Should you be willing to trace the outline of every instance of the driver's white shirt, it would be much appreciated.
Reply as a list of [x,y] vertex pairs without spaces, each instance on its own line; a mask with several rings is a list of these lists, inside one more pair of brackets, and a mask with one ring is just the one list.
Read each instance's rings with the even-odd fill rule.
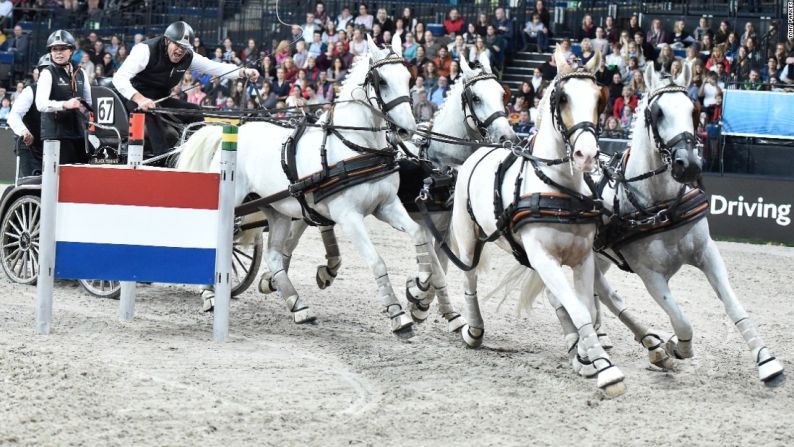
[[31,86],[26,86],[23,90],[17,97],[12,106],[7,118],[7,123],[16,136],[22,137],[28,130],[23,121],[23,117],[27,114],[33,104],[34,100],[33,90]]
[[[136,75],[144,70],[148,64],[150,56],[150,51],[149,47],[146,43],[142,42],[135,45],[127,58],[113,76],[113,85],[125,98],[130,100],[138,91],[132,86],[131,81]],[[218,76],[224,79],[233,79],[239,77],[239,71],[234,64],[221,63],[213,61],[199,54],[194,52],[191,63],[187,70],[194,70],[201,74],[208,74],[214,76]],[[148,98],[152,100],[157,100],[161,98]]]

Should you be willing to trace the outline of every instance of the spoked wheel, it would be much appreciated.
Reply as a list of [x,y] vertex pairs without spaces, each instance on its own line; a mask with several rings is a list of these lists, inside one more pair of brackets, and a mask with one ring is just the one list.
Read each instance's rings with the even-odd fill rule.
[[11,281],[22,284],[34,284],[37,280],[39,269],[38,257],[39,253],[39,235],[41,214],[40,197],[32,195],[27,195],[19,198],[11,204],[2,220],[2,267]]
[[79,280],[79,282],[88,293],[99,298],[117,299],[120,297],[121,285],[119,281],[99,280]]
[[232,261],[232,274],[233,276],[231,296],[237,296],[243,293],[252,283],[255,279],[261,264],[263,253],[263,234],[260,230],[251,245],[242,245],[235,241],[233,246]]

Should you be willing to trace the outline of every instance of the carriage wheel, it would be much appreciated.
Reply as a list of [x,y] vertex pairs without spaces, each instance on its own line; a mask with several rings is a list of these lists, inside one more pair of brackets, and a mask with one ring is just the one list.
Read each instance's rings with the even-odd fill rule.
[[32,284],[36,282],[39,271],[38,257],[39,253],[39,235],[41,214],[40,197],[32,195],[27,195],[16,199],[7,210],[2,220],[2,267],[9,279],[16,283],[27,284]]
[[232,261],[232,272],[233,278],[231,295],[237,296],[243,293],[252,283],[255,279],[261,264],[263,253],[263,232],[258,232],[256,237],[251,245],[241,245],[235,242],[233,246]]
[[99,280],[78,280],[84,289],[92,295],[101,298],[117,299],[120,297],[121,285],[119,281]]

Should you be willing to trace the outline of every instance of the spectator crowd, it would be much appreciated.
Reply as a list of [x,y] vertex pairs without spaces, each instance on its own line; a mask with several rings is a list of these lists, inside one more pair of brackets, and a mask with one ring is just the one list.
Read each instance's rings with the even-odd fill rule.
[[[230,110],[261,108],[276,109],[326,104],[334,101],[354,61],[368,51],[367,34],[379,45],[390,44],[396,34],[402,41],[403,56],[413,76],[411,94],[417,120],[428,121],[443,104],[451,85],[460,77],[460,60],[464,58],[472,65],[484,54],[498,74],[510,55],[517,50],[547,52],[553,41],[549,12],[542,0],[530,5],[527,23],[517,27],[502,6],[465,18],[455,6],[450,8],[441,27],[432,27],[414,15],[412,8],[404,7],[399,15],[391,16],[385,7],[372,11],[365,2],[329,12],[324,2],[318,0],[301,25],[292,25],[285,39],[264,44],[252,38],[240,43],[228,38],[214,45],[195,37],[192,50],[214,60],[257,68],[261,75],[254,85],[241,80],[220,80],[187,71],[172,95],[209,109]],[[560,44],[567,60],[585,64],[600,50],[599,82],[608,87],[610,103],[600,122],[607,136],[626,136],[639,101],[647,91],[642,74],[648,63],[676,78],[687,66],[692,74],[688,95],[703,106],[699,133],[720,120],[723,90],[730,87],[752,90],[792,91],[794,84],[794,39],[780,40],[770,32],[759,36],[750,20],[742,29],[733,29],[728,21],[713,24],[704,16],[696,29],[687,31],[684,20],[666,21],[656,18],[644,29],[636,14],[622,25],[610,16],[596,17],[586,14],[572,40],[562,39]],[[85,69],[92,83],[106,84],[128,55],[131,46],[146,39],[140,33],[126,43],[119,35],[101,36],[94,30],[79,38],[72,60]],[[517,132],[533,133],[539,100],[557,71],[553,57],[524,79],[507,108]],[[5,118],[12,102],[28,82],[35,82],[38,74],[35,69],[30,78],[0,91],[0,120]],[[25,52],[28,44],[21,27],[15,26],[2,44],[6,50]],[[59,7],[71,8],[74,2],[63,1]],[[10,1],[0,0],[0,14]]]

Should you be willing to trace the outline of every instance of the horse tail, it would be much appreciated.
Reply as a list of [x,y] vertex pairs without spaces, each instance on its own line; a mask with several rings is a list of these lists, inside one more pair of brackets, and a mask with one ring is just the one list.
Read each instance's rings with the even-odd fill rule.
[[176,168],[181,170],[205,172],[210,170],[210,166],[215,153],[219,149],[222,138],[222,128],[219,126],[209,125],[201,128],[197,131],[185,142],[177,159]]
[[544,291],[545,285],[540,277],[535,270],[527,268],[521,264],[517,264],[503,275],[493,290],[486,294],[485,299],[489,299],[501,291],[502,296],[497,308],[499,310],[508,297],[511,291],[518,289],[519,291],[518,313],[525,311],[529,312],[538,296]]

